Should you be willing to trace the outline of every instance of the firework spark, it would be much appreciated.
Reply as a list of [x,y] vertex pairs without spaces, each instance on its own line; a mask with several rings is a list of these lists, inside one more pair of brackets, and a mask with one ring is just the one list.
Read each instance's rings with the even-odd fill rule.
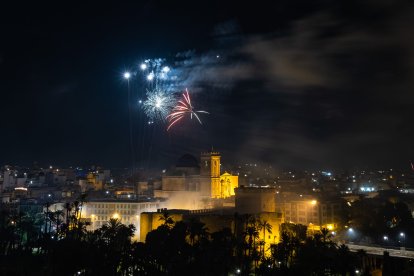
[[143,103],[143,108],[145,113],[151,121],[161,120],[162,121],[164,120],[175,104],[176,102],[172,94],[165,93],[164,91],[157,89],[155,90],[147,90],[147,99]]
[[185,93],[182,94],[183,98],[183,99],[178,101],[178,103],[172,110],[172,112],[165,118],[168,120],[169,124],[167,128],[167,131],[174,125],[188,114],[189,114],[192,120],[193,116],[197,119],[200,124],[202,124],[202,122],[197,114],[198,113],[202,113],[209,114],[208,112],[200,110],[196,111],[191,103],[191,101],[188,90],[186,89]]

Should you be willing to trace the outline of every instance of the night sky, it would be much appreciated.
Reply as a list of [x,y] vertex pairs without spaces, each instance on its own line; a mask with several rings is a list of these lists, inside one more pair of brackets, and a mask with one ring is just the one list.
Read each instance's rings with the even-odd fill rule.
[[[223,153],[224,162],[235,164],[247,161],[267,163],[284,168],[304,168],[409,167],[409,159],[414,159],[414,6],[411,1],[250,1],[223,4],[211,1],[193,1],[189,3],[170,1],[145,1],[85,4],[66,3],[42,4],[38,1],[30,5],[19,2],[16,6],[1,6],[0,77],[1,105],[0,164],[30,165],[37,160],[40,164],[83,165],[96,164],[111,167],[131,166],[127,87],[122,77],[124,70],[134,68],[146,58],[165,58],[170,65],[187,74],[184,85],[190,89],[196,106],[211,113],[203,116],[203,125],[189,119],[167,133],[163,124],[148,126],[139,106],[132,104],[135,158],[140,165],[159,168],[169,166],[183,153],[197,153],[213,148]],[[145,89],[136,82],[132,86],[132,96],[136,98]],[[176,61],[184,56],[188,64]],[[218,55],[219,59],[213,63],[208,61]]]

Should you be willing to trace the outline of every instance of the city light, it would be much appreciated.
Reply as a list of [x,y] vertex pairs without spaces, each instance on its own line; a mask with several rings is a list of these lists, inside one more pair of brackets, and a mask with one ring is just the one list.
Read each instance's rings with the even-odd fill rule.
[[363,192],[371,192],[375,191],[375,188],[371,187],[360,187],[360,190]]
[[125,79],[129,80],[129,79],[131,76],[130,72],[125,72],[123,75]]

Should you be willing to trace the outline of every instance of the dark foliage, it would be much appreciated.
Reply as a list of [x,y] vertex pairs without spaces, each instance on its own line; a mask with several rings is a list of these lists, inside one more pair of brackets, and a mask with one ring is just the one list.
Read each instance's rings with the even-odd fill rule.
[[10,212],[2,211],[0,219],[0,275],[218,275],[332,275],[345,275],[353,272],[358,265],[357,254],[351,254],[346,246],[339,246],[330,239],[329,232],[325,230],[311,237],[306,237],[306,228],[290,224],[282,225],[281,241],[277,244],[273,244],[269,241],[259,239],[259,233],[271,233],[272,227],[268,222],[259,220],[253,216],[236,216],[239,231],[236,235],[229,227],[210,234],[204,223],[195,217],[188,220],[175,222],[166,211],[161,217],[162,225],[148,234],[145,243],[133,241],[135,226],[125,225],[113,218],[96,231],[86,231],[87,224],[81,217],[82,200],[71,204],[67,204],[63,212],[49,212],[49,206],[45,206],[45,214],[38,218],[25,214],[14,215]]

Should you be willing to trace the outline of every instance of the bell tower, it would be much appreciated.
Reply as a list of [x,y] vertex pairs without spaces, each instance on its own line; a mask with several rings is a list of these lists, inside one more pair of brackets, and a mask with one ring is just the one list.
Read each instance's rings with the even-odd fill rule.
[[209,177],[211,180],[211,197],[214,198],[218,198],[221,196],[220,173],[220,153],[211,151],[212,152],[207,152],[201,153],[200,163],[200,175],[205,177]]

